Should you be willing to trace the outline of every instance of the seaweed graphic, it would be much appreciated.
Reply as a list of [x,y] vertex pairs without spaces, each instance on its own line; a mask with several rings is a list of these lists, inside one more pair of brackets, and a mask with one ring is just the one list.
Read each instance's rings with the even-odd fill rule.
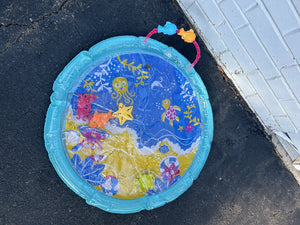
[[197,122],[194,122],[194,126],[199,125],[201,129],[202,127],[202,123],[201,123],[199,118],[197,118]]
[[[83,88],[87,88],[86,87],[89,89],[87,90],[92,92],[90,93],[95,92],[97,93],[97,91],[91,87],[95,84],[94,83],[92,80],[91,82],[90,80],[91,79],[89,78],[85,80],[84,81],[85,85],[84,83]],[[87,82],[89,81],[90,82]]]
[[141,80],[137,83],[135,83],[136,88],[139,84],[140,85],[144,86],[145,85],[144,80],[149,78],[149,76],[146,76],[142,75],[136,79]]
[[142,66],[142,64],[137,65],[139,66],[134,66],[134,63],[136,62],[127,63],[128,59],[124,59],[123,62],[118,55],[118,60],[123,66],[123,68],[125,68],[127,67],[129,71],[131,71],[134,75],[136,71],[138,72],[137,75],[141,75],[140,76],[136,78],[140,81],[137,83],[135,83],[135,86],[141,85],[143,86],[145,85],[144,80],[148,79],[149,77],[148,75],[147,77],[148,72],[146,71],[141,70]]
[[192,115],[190,115],[194,112],[190,109],[195,108],[196,108],[195,104],[194,104],[190,106],[187,106],[188,111],[182,112],[186,115],[184,117],[189,119],[189,121],[190,125],[193,121],[194,124],[192,125],[195,126],[199,125],[201,129],[202,125],[202,122],[201,124],[200,119],[194,116],[193,120],[192,117]]

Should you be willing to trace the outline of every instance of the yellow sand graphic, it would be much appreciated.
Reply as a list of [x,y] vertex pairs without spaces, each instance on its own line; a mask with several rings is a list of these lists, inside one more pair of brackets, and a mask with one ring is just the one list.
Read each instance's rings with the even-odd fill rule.
[[[129,199],[141,197],[147,194],[144,192],[140,192],[138,186],[134,182],[139,176],[140,171],[153,174],[154,177],[161,178],[160,175],[159,165],[164,158],[168,156],[174,156],[178,158],[179,162],[179,168],[181,177],[186,172],[195,155],[197,148],[193,149],[187,154],[183,155],[179,155],[172,150],[171,146],[169,146],[170,150],[164,154],[157,149],[153,154],[147,155],[140,155],[134,145],[134,140],[127,130],[119,134],[113,134],[106,130],[111,136],[103,142],[101,153],[97,149],[93,150],[90,148],[83,148],[79,151],[75,153],[83,160],[93,154],[100,154],[108,157],[100,163],[105,165],[105,169],[102,171],[102,175],[107,176],[113,176],[117,178],[119,182],[119,191],[114,197],[118,198]],[[66,119],[65,130],[70,130],[77,131],[79,135],[78,124],[71,120],[73,119]],[[66,142],[66,146],[71,159],[74,154],[71,150],[75,144],[70,144]],[[96,186],[94,187],[100,191],[102,191],[100,186]],[[168,145],[167,141],[163,141],[160,145],[164,144]],[[71,116],[70,110],[67,117],[68,118],[72,117]],[[80,135],[80,141],[84,140],[83,139],[82,135]]]

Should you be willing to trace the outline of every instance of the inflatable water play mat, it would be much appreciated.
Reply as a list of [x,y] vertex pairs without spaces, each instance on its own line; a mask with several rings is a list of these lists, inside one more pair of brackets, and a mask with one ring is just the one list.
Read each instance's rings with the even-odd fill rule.
[[[162,205],[174,199],[184,192],[198,176],[205,162],[209,152],[213,130],[211,109],[206,90],[199,76],[188,61],[174,49],[149,38],[153,34],[161,32],[170,34],[166,30],[171,24],[173,33],[181,33],[174,24],[168,23],[164,27],[160,26],[152,31],[146,38],[138,38],[129,36],[115,37],[99,43],[87,51],[82,52],[69,63],[55,81],[51,98],[51,103],[47,115],[45,127],[45,142],[51,161],[58,173],[67,185],[90,204],[107,211],[119,213],[130,213],[146,209],[151,209]],[[200,58],[200,48],[195,61]]]

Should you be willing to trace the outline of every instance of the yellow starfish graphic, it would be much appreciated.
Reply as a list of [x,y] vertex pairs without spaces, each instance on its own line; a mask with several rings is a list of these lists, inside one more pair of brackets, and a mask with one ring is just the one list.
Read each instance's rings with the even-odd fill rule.
[[182,133],[183,127],[184,126],[179,126],[178,131],[179,129]]
[[113,116],[119,119],[120,125],[122,125],[128,120],[132,120],[134,119],[131,113],[132,113],[133,107],[134,106],[130,106],[126,107],[123,103],[119,103],[119,110],[112,114]]

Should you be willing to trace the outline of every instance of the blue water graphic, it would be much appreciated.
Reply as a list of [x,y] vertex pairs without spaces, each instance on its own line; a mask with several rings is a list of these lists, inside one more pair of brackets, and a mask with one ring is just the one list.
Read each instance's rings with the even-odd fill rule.
[[[190,84],[178,69],[164,60],[156,56],[144,54],[125,54],[111,59],[97,66],[89,72],[76,89],[71,100],[73,114],[76,116],[78,95],[86,93],[99,96],[91,104],[91,115],[96,111],[106,113],[110,109],[115,113],[118,109],[118,103],[122,103],[126,106],[133,105],[132,115],[135,120],[128,120],[121,126],[117,118],[111,119],[118,127],[125,127],[133,129],[138,135],[137,141],[139,148],[155,146],[158,143],[167,139],[174,144],[179,144],[180,148],[184,151],[190,148],[201,135],[201,118],[199,106],[196,96]],[[124,86],[123,90],[118,94],[113,86],[113,80],[118,77],[123,77],[129,86]],[[163,101],[169,99],[169,110],[164,108]],[[162,116],[165,112],[165,122],[162,121]],[[173,111],[171,110],[173,105]]]

